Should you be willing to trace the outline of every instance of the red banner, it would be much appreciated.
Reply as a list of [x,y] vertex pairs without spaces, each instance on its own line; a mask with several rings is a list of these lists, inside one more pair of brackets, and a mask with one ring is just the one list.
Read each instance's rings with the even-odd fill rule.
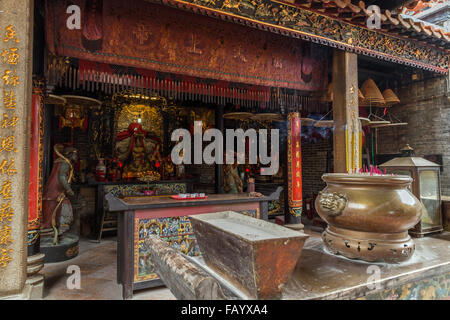
[[71,14],[66,13],[69,3],[65,1],[47,0],[46,32],[49,50],[59,55],[112,64],[228,81],[267,86],[291,88],[301,90],[322,90],[327,84],[327,61],[326,50],[321,46],[299,40],[230,23],[143,1],[99,0],[78,0],[70,1],[70,5],[78,5],[81,10],[81,29],[69,29],[66,23],[72,19]]

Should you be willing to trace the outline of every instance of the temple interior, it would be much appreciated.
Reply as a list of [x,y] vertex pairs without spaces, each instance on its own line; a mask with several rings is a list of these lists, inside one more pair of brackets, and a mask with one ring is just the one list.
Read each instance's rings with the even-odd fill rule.
[[[0,24],[0,90],[2,94],[0,155],[0,202],[0,225],[0,296],[21,292],[29,298],[49,300],[131,299],[140,300],[264,300],[365,299],[369,300],[450,299],[450,144],[450,24],[450,4],[441,1],[317,0],[268,1],[142,0],[18,1],[25,5],[14,7],[11,0],[0,10],[9,25]],[[72,271],[82,277],[69,286]],[[30,35],[16,27],[29,24]],[[27,231],[26,241],[16,235],[21,230]]]

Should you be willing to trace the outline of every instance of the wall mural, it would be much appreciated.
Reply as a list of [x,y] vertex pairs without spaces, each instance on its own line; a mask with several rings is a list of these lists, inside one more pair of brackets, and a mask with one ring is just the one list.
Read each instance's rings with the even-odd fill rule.
[[[248,27],[230,23],[143,1],[130,1],[126,2],[118,0],[103,1],[102,9],[90,13],[88,27],[82,25],[81,30],[69,30],[66,25],[68,1],[47,0],[47,40],[50,51],[60,55],[93,61],[182,74],[192,76],[259,85],[291,88],[301,90],[321,90],[327,85],[327,51],[325,47],[276,34],[252,29],[250,33]],[[83,13],[87,4],[94,0],[74,0],[69,3],[79,5]],[[89,28],[95,36],[95,41],[86,42],[85,28]]]

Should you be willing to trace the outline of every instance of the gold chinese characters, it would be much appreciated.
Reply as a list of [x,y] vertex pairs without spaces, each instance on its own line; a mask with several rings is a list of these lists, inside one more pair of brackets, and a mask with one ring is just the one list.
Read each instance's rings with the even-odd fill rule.
[[20,64],[20,54],[16,44],[20,42],[15,29],[13,25],[8,25],[4,30],[2,41],[7,47],[0,49],[0,73],[1,98],[0,103],[3,108],[3,117],[0,121],[0,215],[0,268],[5,268],[13,259],[11,255],[13,250],[9,247],[13,242],[12,235],[12,222],[14,215],[13,205],[14,201],[13,191],[14,187],[14,182],[13,178],[17,171],[15,164],[15,158],[11,156],[18,151],[14,134],[14,130],[19,120],[16,115],[17,97],[15,89],[22,83],[15,68]]

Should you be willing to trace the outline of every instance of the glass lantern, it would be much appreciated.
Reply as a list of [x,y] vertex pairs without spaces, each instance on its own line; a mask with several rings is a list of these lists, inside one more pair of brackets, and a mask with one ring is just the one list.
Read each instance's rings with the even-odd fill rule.
[[421,221],[412,229],[409,232],[412,236],[421,237],[427,234],[439,232],[443,231],[442,215],[441,208],[440,173],[440,167],[439,165],[420,157],[415,157],[413,150],[408,144],[402,151],[402,156],[391,160],[380,165],[380,168],[386,169],[387,173],[402,175],[407,175],[413,178],[411,186],[411,192],[423,203],[423,211]]

